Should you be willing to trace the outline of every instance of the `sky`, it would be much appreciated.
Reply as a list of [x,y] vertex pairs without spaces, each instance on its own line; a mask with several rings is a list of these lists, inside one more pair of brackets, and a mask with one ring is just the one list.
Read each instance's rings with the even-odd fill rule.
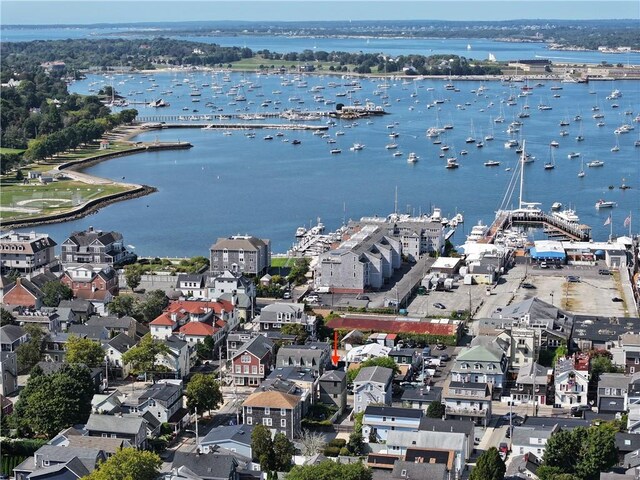
[[76,1],[58,0],[39,1],[21,0],[1,0],[0,5],[0,24],[5,25],[28,24],[76,24],[227,20],[268,21],[341,20],[499,20],[522,19],[566,19],[570,20],[601,19],[640,19],[640,0],[609,1],[601,0],[418,0],[411,1],[367,0],[237,0],[233,1],[217,0],[110,0],[80,0]]

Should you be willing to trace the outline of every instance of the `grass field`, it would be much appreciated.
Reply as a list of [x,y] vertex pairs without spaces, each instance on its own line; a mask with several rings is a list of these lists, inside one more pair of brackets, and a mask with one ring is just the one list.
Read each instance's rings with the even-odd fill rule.
[[[300,62],[279,60],[265,59],[260,56],[253,56],[255,57],[240,60],[236,62],[231,63],[232,69],[237,70],[254,71],[260,67],[260,65],[270,68],[273,67],[278,68],[282,66],[288,69],[292,67],[296,69]],[[313,64],[317,70],[328,72],[331,65],[335,68],[341,68],[338,62],[314,62]],[[347,64],[348,69],[352,71],[353,66]]]
[[295,263],[296,258],[280,257],[272,257],[271,262],[271,267],[274,268],[288,268],[292,267]]
[[26,150],[22,149],[17,149],[2,147],[0,147],[0,155],[5,154],[19,154],[24,152]]
[[40,184],[38,180],[33,180],[28,184],[4,184],[0,190],[0,221],[6,221],[12,219],[19,219],[46,214],[54,214],[63,212],[92,199],[111,194],[126,191],[129,187],[107,184],[94,185],[68,180],[57,181],[46,185]]

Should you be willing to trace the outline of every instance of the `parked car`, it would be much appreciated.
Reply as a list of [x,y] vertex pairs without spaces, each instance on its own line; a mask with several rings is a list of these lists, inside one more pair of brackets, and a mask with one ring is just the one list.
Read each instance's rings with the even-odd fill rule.
[[598,273],[601,275],[610,275],[612,274],[610,270],[606,269],[599,269]]
[[440,357],[439,357],[441,361],[446,362],[450,360],[450,356],[449,355],[445,353],[446,354],[441,354]]
[[614,302],[623,302],[623,299],[619,297],[613,297],[612,300]]
[[540,268],[544,269],[549,268],[549,267],[548,263],[543,261],[543,262],[540,263]]
[[499,444],[499,451],[502,452],[507,453],[509,449],[508,446],[509,445],[505,442],[503,442]]
[[436,344],[436,349],[439,350],[445,350],[447,348],[446,345],[439,343],[440,344]]
[[592,407],[588,405],[579,405],[571,407],[571,414],[572,416],[581,417],[583,416],[583,412],[592,410]]
[[369,296],[365,295],[358,295],[356,298],[356,300],[359,300],[370,301],[370,300]]
[[306,301],[310,303],[318,303],[320,300],[318,295],[314,294],[311,294],[306,297]]
[[535,285],[534,285],[530,283],[523,283],[522,286],[522,288],[529,289],[536,289]]
[[445,305],[444,305],[441,303],[437,302],[433,304],[434,307],[438,309],[446,309]]
[[283,299],[291,299],[291,292],[287,291],[286,290],[283,294]]
[[580,277],[578,276],[571,275],[567,276],[567,281],[571,283],[579,283],[580,281]]

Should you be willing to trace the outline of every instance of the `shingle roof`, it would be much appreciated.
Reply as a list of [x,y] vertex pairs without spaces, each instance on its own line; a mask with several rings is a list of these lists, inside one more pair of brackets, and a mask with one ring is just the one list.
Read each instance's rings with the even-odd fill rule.
[[176,451],[172,464],[172,468],[186,467],[199,478],[205,480],[227,480],[232,477],[231,474],[238,466],[238,462],[232,455],[215,453],[203,454],[189,453]]
[[245,351],[254,355],[261,360],[269,351],[272,351],[274,344],[271,340],[266,337],[262,335],[258,335],[248,341],[240,347],[237,352],[236,357],[241,354]]
[[41,478],[45,479],[49,478],[56,473],[64,470],[68,470],[74,474],[79,479],[89,475],[93,469],[88,469],[86,463],[77,457],[75,457],[65,463],[56,464],[48,467],[37,469],[29,475],[29,479],[36,479]]
[[354,383],[371,382],[375,382],[385,384],[389,383],[393,377],[393,370],[385,367],[374,366],[372,367],[367,367],[361,368],[357,376],[354,381]]
[[346,374],[346,372],[339,370],[330,370],[326,372],[320,377],[320,381],[333,381],[340,382],[345,378]]
[[279,408],[294,409],[301,399],[297,396],[277,391],[265,391],[263,392],[255,392],[248,397],[243,404],[243,406],[250,407],[260,407]]
[[367,405],[364,412],[365,416],[370,415],[389,417],[398,417],[418,419],[423,418],[424,411],[420,409],[406,408],[385,406]]
[[117,328],[128,329],[136,323],[135,319],[129,316],[118,317],[114,316],[110,316],[102,317],[93,315],[87,320],[85,324],[91,326],[99,326],[107,328]]
[[404,480],[418,478],[433,480],[444,480],[447,476],[447,469],[445,464],[436,463],[432,464],[428,463],[417,463],[398,460],[394,465],[390,479],[394,480],[399,479]]
[[105,415],[91,414],[87,422],[85,427],[88,431],[111,432],[118,434],[134,435],[138,433],[140,429],[144,424],[144,420],[140,417],[136,416],[121,416]]
[[107,342],[107,345],[122,353],[126,352],[130,348],[136,345],[136,341],[128,335],[124,333],[120,333]]
[[0,343],[5,344],[14,342],[20,338],[25,335],[25,331],[23,327],[15,325],[6,325],[0,328]]
[[179,386],[169,383],[156,383],[148,388],[139,398],[140,402],[141,401],[151,398],[161,401],[167,401],[173,396],[181,391],[181,389]]
[[200,441],[202,445],[216,444],[229,440],[251,446],[251,434],[253,430],[253,425],[239,424],[241,425],[224,426],[220,426],[213,429]]
[[470,437],[473,434],[475,426],[473,420],[457,420],[434,418],[423,416],[420,421],[419,430],[424,431],[454,432],[463,433]]
[[224,249],[233,250],[237,250],[242,249],[246,251],[255,251],[268,245],[269,241],[260,239],[255,237],[237,237],[233,238],[219,238],[215,244],[211,246],[211,250],[220,250]]
[[107,453],[116,453],[121,448],[125,448],[131,444],[125,439],[104,437],[90,436],[72,435],[68,437],[68,446],[71,447],[99,449]]
[[88,230],[86,231],[73,232],[68,239],[69,240],[79,246],[88,246],[96,240],[104,245],[108,245],[122,240],[122,234],[113,231],[109,232],[104,232],[100,230]]

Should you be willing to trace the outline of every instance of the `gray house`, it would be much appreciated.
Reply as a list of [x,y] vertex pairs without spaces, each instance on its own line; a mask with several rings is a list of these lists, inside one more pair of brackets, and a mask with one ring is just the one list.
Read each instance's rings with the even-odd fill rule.
[[46,444],[41,447],[30,457],[15,468],[14,473],[16,480],[49,479],[74,480],[86,476],[94,470],[98,463],[105,461],[107,457],[103,451],[97,448],[84,447],[58,446]]
[[341,413],[345,411],[347,399],[347,389],[346,372],[337,370],[332,370],[324,373],[319,380],[319,399],[322,403],[336,406],[339,412]]
[[378,404],[391,405],[392,399],[392,392],[393,370],[385,367],[376,366],[374,367],[365,367],[361,369],[354,381],[354,413],[364,412],[365,408],[370,404]]
[[18,376],[17,355],[15,351],[2,351],[0,354],[0,394],[4,396],[10,395],[18,390]]
[[16,325],[5,325],[0,328],[0,351],[4,352],[7,351],[16,351],[17,347],[28,340],[28,336],[23,327]]
[[330,344],[325,342],[314,342],[304,345],[289,345],[281,347],[277,352],[276,367],[297,366],[312,369],[318,376],[323,373],[330,360],[331,351]]
[[146,449],[147,445],[146,430],[146,421],[142,418],[136,415],[107,415],[91,414],[86,424],[85,428],[90,436],[114,438],[121,438],[129,441],[135,448],[142,449]]
[[208,453],[213,450],[217,446],[237,453],[248,458],[252,458],[251,439],[251,435],[253,430],[253,426],[244,424],[239,425],[221,426],[212,429],[200,442],[200,449],[202,453]]
[[172,465],[172,473],[164,477],[166,479],[179,479],[220,480],[237,480],[240,478],[238,470],[246,468],[246,462],[241,462],[238,456],[231,453],[213,453],[201,454],[196,452],[188,453],[179,451],[175,453]]
[[262,308],[260,315],[256,317],[255,321],[259,324],[261,331],[280,331],[283,325],[292,324],[298,324],[303,326],[311,337],[315,338],[316,334],[316,316],[307,314],[304,310],[305,305],[298,303],[280,303],[276,302]]
[[63,264],[78,264],[85,263],[115,265],[122,262],[130,255],[127,251],[124,245],[122,234],[114,231],[106,232],[89,227],[89,230],[74,233],[62,243],[62,251],[60,259]]
[[631,377],[625,374],[619,373],[602,373],[598,383],[597,399],[598,413],[624,413],[627,409],[627,397],[628,389]]
[[244,236],[239,235],[226,238],[219,238],[215,244],[210,247],[210,271],[214,274],[222,274],[226,269],[234,273],[242,273],[252,275],[261,275],[267,271],[270,265],[271,255],[271,248],[270,241],[266,239],[261,239],[251,236]]
[[291,394],[273,390],[265,391],[259,390],[250,395],[243,404],[243,417],[246,425],[254,425],[261,424],[267,427],[271,431],[274,436],[277,433],[284,433],[288,439],[292,440],[300,435],[301,431],[302,403],[301,397]]

